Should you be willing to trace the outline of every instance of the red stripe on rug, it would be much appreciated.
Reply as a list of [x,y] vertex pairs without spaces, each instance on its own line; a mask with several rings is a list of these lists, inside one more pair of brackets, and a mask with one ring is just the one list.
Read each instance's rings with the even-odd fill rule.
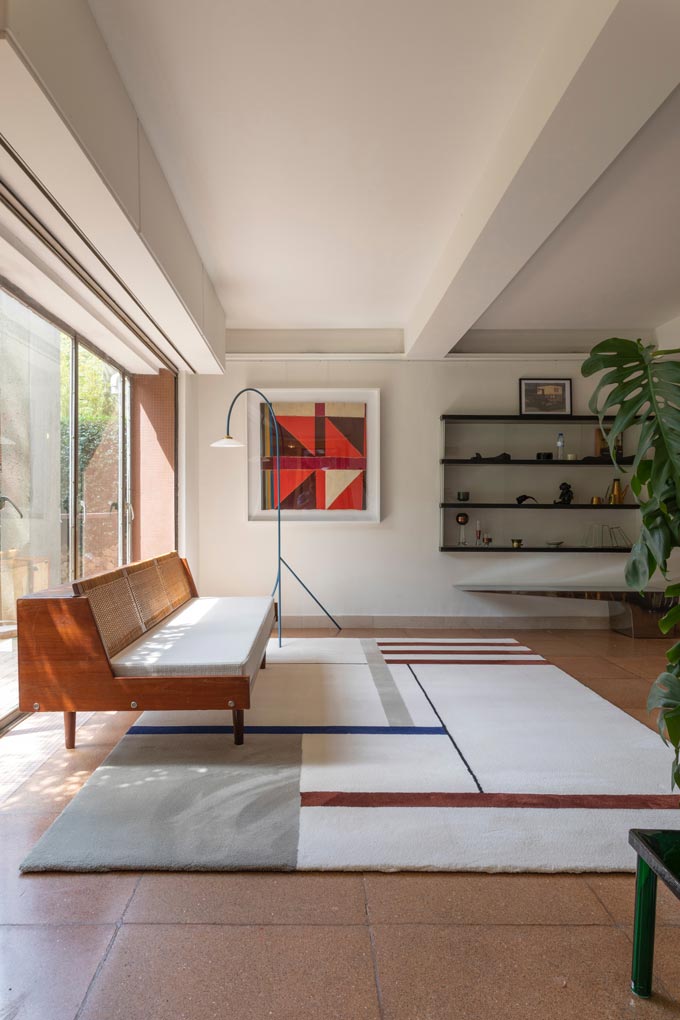
[[549,665],[546,659],[533,660],[511,659],[498,660],[500,659],[491,660],[479,658],[473,659],[441,659],[393,658],[389,658],[384,656],[385,664],[426,664],[439,665],[450,664],[494,666],[501,665]]
[[677,810],[680,805],[680,795],[547,794],[474,793],[418,792],[343,792],[309,791],[301,793],[301,807],[406,807],[489,808],[540,808],[557,809],[561,808],[622,809],[646,809]]
[[468,648],[464,645],[460,648],[413,648],[409,646],[405,648],[386,648],[381,650],[383,656],[392,655],[509,655],[539,655],[528,647],[523,649],[517,648],[489,648],[481,647]]
[[479,646],[488,647],[493,647],[501,649],[510,649],[520,647],[528,647],[525,642],[513,642],[509,644],[496,643],[482,639],[477,639],[473,641],[447,640],[410,640],[392,641],[384,646],[381,642],[377,642],[380,647],[428,647],[432,648],[441,647],[475,647]]
[[460,639],[433,639],[431,643],[422,639],[409,641],[405,640],[390,639],[385,641],[379,640],[377,643],[379,647],[388,646],[434,646],[439,644],[450,646],[464,646],[466,643],[472,646],[479,644],[488,644],[495,647],[503,648],[508,646],[520,644],[517,640],[511,639],[494,642],[483,639],[476,639],[465,642]]

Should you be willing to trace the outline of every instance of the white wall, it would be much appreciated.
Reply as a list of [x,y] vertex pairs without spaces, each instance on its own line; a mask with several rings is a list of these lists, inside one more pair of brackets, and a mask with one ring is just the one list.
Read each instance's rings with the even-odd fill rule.
[[198,473],[199,467],[196,390],[198,377],[183,373],[178,376],[177,403],[178,455],[177,477],[178,497],[178,550],[190,563],[193,571],[198,571],[200,559],[199,550],[198,504]]
[[[271,587],[275,570],[275,524],[247,521],[246,450],[211,449],[210,442],[224,434],[225,416],[231,398],[243,386],[271,387],[379,386],[381,393],[381,462],[382,522],[378,524],[316,524],[284,523],[284,556],[333,613],[345,617],[394,617],[395,626],[404,617],[463,619],[477,616],[559,618],[589,617],[592,624],[604,623],[606,606],[577,600],[547,599],[530,596],[471,595],[455,591],[454,584],[475,579],[509,583],[572,578],[594,586],[621,581],[625,557],[606,554],[454,555],[439,552],[440,413],[517,413],[519,376],[571,376],[574,381],[574,413],[586,413],[590,384],[580,378],[580,359],[555,361],[514,359],[409,362],[305,361],[228,363],[226,376],[194,378],[196,416],[188,424],[197,459],[197,488],[187,494],[198,510],[199,556],[195,569],[202,594],[263,593]],[[284,588],[284,616],[307,616],[319,611],[292,580]],[[245,438],[245,396],[235,408],[231,432]]]

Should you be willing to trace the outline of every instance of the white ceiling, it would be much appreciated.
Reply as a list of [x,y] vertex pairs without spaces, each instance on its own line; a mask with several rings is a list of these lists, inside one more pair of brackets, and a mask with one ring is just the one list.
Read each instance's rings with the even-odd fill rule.
[[545,48],[554,39],[571,0],[242,0],[88,0],[226,310],[228,327],[241,329],[382,328],[403,326],[427,283]]
[[609,328],[615,323],[642,328],[656,327],[680,315],[680,89],[676,89],[475,324],[474,330],[547,330]]

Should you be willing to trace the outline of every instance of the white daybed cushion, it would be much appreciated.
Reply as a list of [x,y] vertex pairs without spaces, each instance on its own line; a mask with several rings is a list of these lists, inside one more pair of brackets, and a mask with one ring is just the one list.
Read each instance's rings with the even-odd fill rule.
[[259,668],[274,621],[274,603],[270,597],[202,597],[192,599],[110,659],[115,676],[215,676],[246,675],[252,678]]

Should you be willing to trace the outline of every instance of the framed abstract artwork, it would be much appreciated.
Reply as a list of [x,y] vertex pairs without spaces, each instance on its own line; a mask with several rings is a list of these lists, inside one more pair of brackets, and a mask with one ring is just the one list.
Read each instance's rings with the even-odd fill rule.
[[[281,465],[281,516],[287,520],[338,522],[376,522],[380,520],[380,476],[379,389],[268,389],[264,388],[279,422]],[[248,393],[248,520],[268,520],[276,517],[277,494],[276,481],[276,437],[266,405],[257,394]]]

